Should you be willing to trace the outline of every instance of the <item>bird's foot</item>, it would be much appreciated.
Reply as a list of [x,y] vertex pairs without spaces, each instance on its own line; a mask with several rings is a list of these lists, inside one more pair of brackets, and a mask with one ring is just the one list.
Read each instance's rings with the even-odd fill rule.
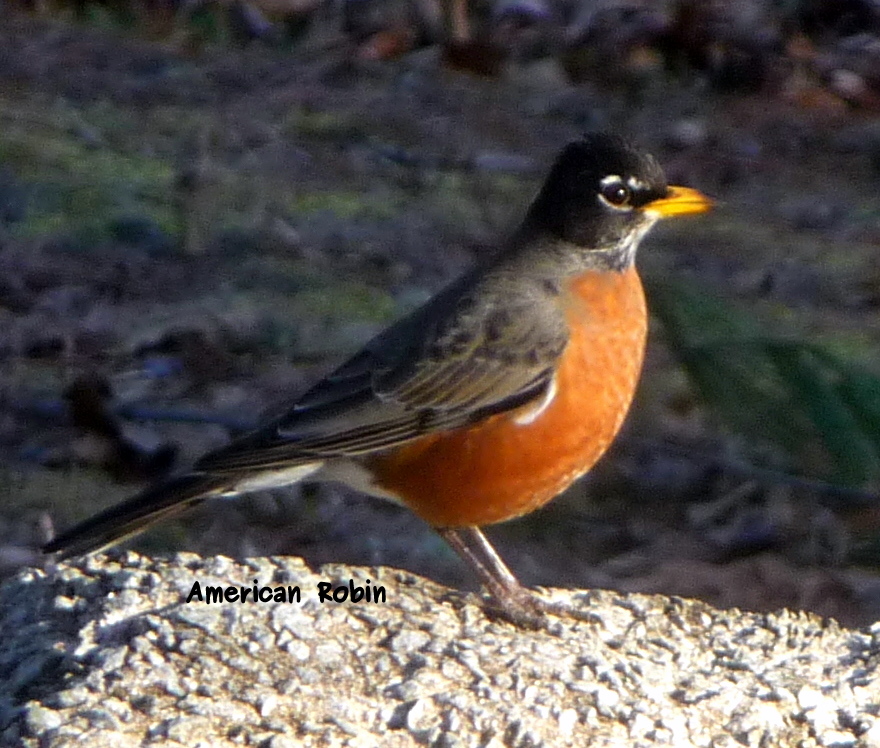
[[466,563],[474,569],[490,596],[483,608],[491,618],[503,620],[525,629],[546,631],[558,634],[559,626],[551,623],[549,616],[573,619],[595,624],[599,619],[593,614],[561,602],[549,602],[522,585],[503,562],[480,529],[475,527],[437,528],[438,532]]
[[584,610],[566,602],[547,600],[523,587],[512,590],[505,590],[505,595],[491,595],[483,608],[490,618],[507,621],[518,627],[535,631],[542,630],[559,636],[559,628],[550,618],[566,618],[595,625],[603,622],[600,617],[588,610]]

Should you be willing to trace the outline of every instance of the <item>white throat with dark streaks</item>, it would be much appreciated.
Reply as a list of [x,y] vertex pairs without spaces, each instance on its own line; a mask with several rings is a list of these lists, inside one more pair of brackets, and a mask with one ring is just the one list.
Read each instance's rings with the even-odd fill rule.
[[636,228],[624,236],[621,241],[606,248],[597,250],[603,257],[610,269],[622,271],[632,266],[635,261],[636,254],[641,241],[657,222],[659,218],[649,217]]

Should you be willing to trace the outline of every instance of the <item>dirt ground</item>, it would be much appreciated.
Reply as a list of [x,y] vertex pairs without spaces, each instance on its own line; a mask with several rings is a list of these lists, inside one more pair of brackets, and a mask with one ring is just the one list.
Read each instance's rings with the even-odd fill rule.
[[[291,397],[392,319],[424,300],[512,229],[557,149],[586,130],[609,129],[630,135],[660,156],[671,182],[692,185],[720,199],[713,215],[656,231],[643,247],[639,263],[649,279],[675,278],[732,300],[771,329],[823,341],[877,372],[880,352],[880,210],[875,193],[880,166],[880,123],[868,108],[808,104],[777,92],[714,92],[699,74],[657,75],[637,86],[570,83],[550,60],[521,63],[492,80],[442,68],[432,47],[384,63],[359,59],[347,49],[210,48],[192,56],[169,45],[53,22],[7,18],[0,23],[0,465],[0,566],[5,574],[38,559],[35,550],[49,533],[121,498],[174,464],[183,465],[257,419],[263,408]],[[716,605],[769,611],[784,606],[807,608],[856,626],[874,620],[880,610],[880,585],[872,570],[845,564],[855,536],[877,522],[871,511],[843,515],[824,506],[812,488],[728,468],[748,461],[748,438],[727,433],[697,398],[664,344],[663,329],[655,324],[643,383],[622,438],[594,473],[544,511],[489,531],[501,553],[526,583],[696,595]],[[343,562],[400,566],[453,585],[473,586],[467,572],[434,534],[405,511],[334,487],[309,486],[218,503],[136,541],[139,548],[243,555],[298,554],[312,563]]]

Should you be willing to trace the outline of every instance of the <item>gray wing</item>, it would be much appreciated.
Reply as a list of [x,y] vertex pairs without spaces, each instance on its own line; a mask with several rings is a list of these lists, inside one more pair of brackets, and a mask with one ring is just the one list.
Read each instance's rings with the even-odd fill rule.
[[[398,446],[426,434],[456,428],[541,398],[553,377],[554,366],[569,339],[563,313],[553,298],[538,292],[511,299],[504,291],[475,287],[465,278],[373,340],[359,353],[305,393],[285,414],[260,430],[200,459],[194,469],[214,475],[286,467],[332,457],[361,455]],[[479,293],[482,303],[473,301]]]

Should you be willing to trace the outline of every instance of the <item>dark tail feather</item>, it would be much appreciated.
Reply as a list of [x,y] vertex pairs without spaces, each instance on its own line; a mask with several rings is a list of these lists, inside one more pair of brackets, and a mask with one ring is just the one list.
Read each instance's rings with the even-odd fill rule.
[[221,478],[199,474],[189,474],[177,477],[147,489],[134,497],[104,511],[61,534],[42,548],[44,553],[58,553],[61,559],[99,551],[144,531],[156,523],[178,514],[196,505],[229,485],[229,478]]

